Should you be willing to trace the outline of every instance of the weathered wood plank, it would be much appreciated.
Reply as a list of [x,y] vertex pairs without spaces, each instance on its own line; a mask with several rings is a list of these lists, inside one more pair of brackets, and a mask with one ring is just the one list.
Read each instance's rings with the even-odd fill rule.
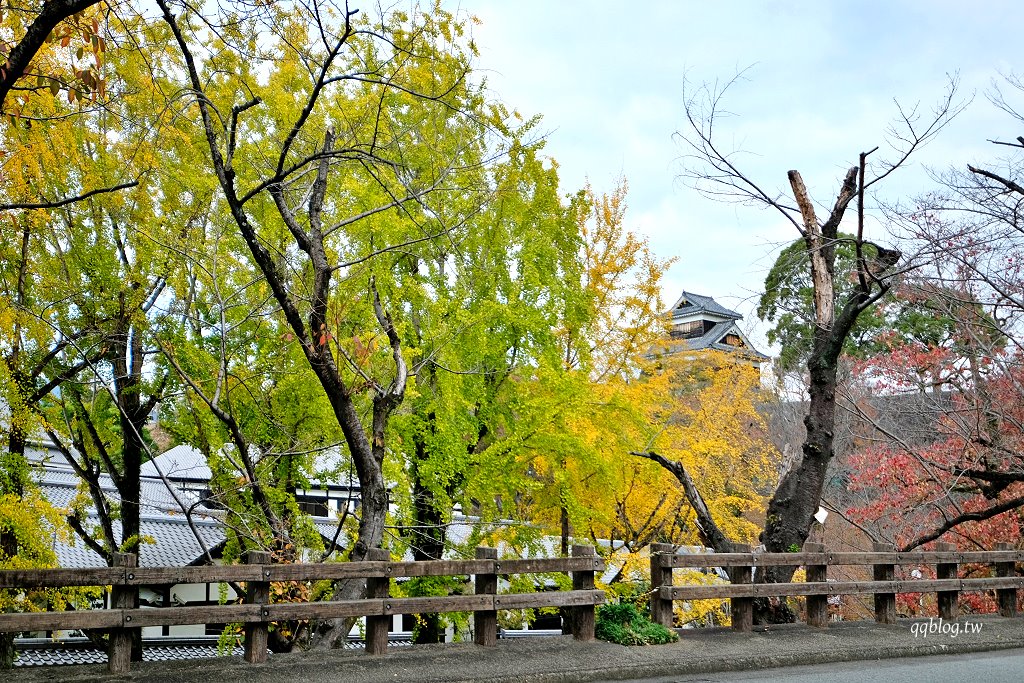
[[16,569],[0,570],[0,588],[21,588],[75,586],[104,586],[123,583],[125,578],[125,569],[120,567],[99,567],[95,568],[63,569]]
[[384,609],[386,614],[405,614],[436,613],[483,610],[494,610],[494,596],[488,595],[454,595],[449,596],[412,597],[408,598],[392,598],[384,601]]
[[[449,575],[467,575],[490,572],[492,560],[475,560],[404,562],[371,561],[354,563],[316,563],[255,566],[239,565],[157,568],[135,568],[129,571],[107,567],[63,569],[0,570],[0,588],[95,585],[154,585],[184,583],[210,583],[258,580],[266,577],[263,572],[270,571],[270,581],[313,580],[334,580],[363,577]],[[819,564],[838,565],[914,565],[984,563],[1024,563],[1024,551],[1016,550],[959,552],[918,551],[905,553],[891,552],[776,553],[660,554],[655,558],[662,568],[797,565]],[[603,559],[577,558],[510,559],[497,562],[494,573],[507,574],[580,571],[592,567],[596,572],[604,569]]]
[[764,566],[820,564],[837,565],[862,565],[885,564],[907,565],[914,564],[961,563],[1024,562],[1024,551],[998,551],[940,552],[936,551],[894,552],[762,553],[705,553],[666,555],[660,557],[661,566],[678,568],[691,567],[723,567],[747,565]]
[[[939,591],[937,595],[938,611],[940,618],[953,621],[958,615],[958,606],[959,594],[957,590],[951,591]],[[958,578],[958,561],[937,563],[936,575],[939,580]],[[955,546],[951,543],[942,542],[935,544],[937,551],[948,552],[954,552]]]
[[121,610],[81,610],[79,611],[66,611],[0,614],[0,632],[41,631],[59,630],[104,629],[119,627],[123,625]]
[[859,593],[869,593],[878,590],[886,590],[898,592],[898,582],[844,582],[816,583],[756,584],[731,584],[712,586],[676,586],[662,591],[674,600],[715,599],[754,597],[770,597]]
[[[732,629],[741,632],[751,632],[753,623],[753,600],[743,596],[735,596],[730,602]],[[752,580],[752,566],[748,564],[742,564],[729,569],[729,578],[735,584],[750,584]],[[750,545],[735,545],[738,554],[749,555]]]
[[751,565],[753,556],[749,553],[695,553],[682,555],[661,555],[658,559],[659,564],[664,567],[679,568],[698,568],[721,567],[726,568],[741,565]]
[[[1015,587],[1010,589],[1001,589],[997,590],[997,600],[1000,615],[1004,617],[1017,617],[1017,591]],[[1015,573],[1015,565],[1011,562],[995,563],[995,569],[997,576],[1005,578],[1014,577]],[[997,547],[1003,550],[1010,550],[1013,546],[1009,543],[999,543]]]
[[[819,628],[827,627],[829,611],[827,601],[829,597],[820,595],[808,595],[806,601],[807,624]],[[827,583],[827,576],[828,564],[807,564],[806,569],[806,581],[813,583]],[[819,543],[805,543],[804,547],[807,552],[818,554],[824,553],[824,545]]]
[[489,559],[482,560],[439,560],[412,562],[395,562],[390,564],[390,575],[396,577],[443,576],[465,576],[479,574],[494,573],[494,561]]
[[140,627],[239,622],[260,622],[266,620],[259,605],[232,604],[221,605],[150,608],[143,608],[115,611],[124,615],[125,625]]
[[[896,593],[876,592],[874,595],[875,619],[877,623],[890,624],[895,624],[897,619],[896,606]],[[895,580],[895,565],[890,563],[873,564],[873,580],[878,581],[890,582]],[[874,543],[872,548],[877,552],[892,552],[893,546],[888,544]]]
[[384,599],[368,599],[306,603],[281,603],[268,605],[268,621],[276,621],[310,619],[326,619],[368,616],[379,616],[385,614],[384,605]]
[[606,568],[603,558],[595,557],[570,557],[523,559],[506,559],[499,562],[495,573],[504,575],[517,574],[583,571],[583,570],[602,571]]
[[378,578],[392,576],[389,568],[392,563],[382,560],[374,561],[328,563],[309,563],[277,564],[265,566],[264,569],[270,572],[269,580],[272,582],[297,581],[340,580],[355,578]]
[[702,553],[698,554],[662,556],[662,566],[670,566],[676,568],[694,568],[744,566],[780,566],[784,565],[797,566],[809,564],[829,564],[830,555],[826,553]]
[[[365,648],[366,654],[377,655],[384,655],[387,649],[389,617],[382,615],[378,616],[366,616]],[[385,577],[371,577],[367,579],[366,597],[385,599],[389,598],[390,584],[390,578]],[[378,562],[390,559],[389,551],[382,549],[372,548],[367,551],[366,560],[370,562]]]
[[569,591],[514,594],[502,594],[494,597],[494,607],[499,610],[521,609],[543,607],[567,607],[585,605],[599,605],[605,603],[605,596],[604,591],[598,590]]
[[125,581],[129,585],[151,585],[194,584],[255,581],[264,580],[264,568],[260,565],[211,565],[207,566],[137,568],[129,571]]
[[[593,603],[580,606],[571,609],[572,623],[572,632],[574,639],[583,642],[593,641],[595,637],[596,615]],[[572,572],[573,591],[587,591],[595,589],[595,568],[598,562],[594,562],[595,567],[589,567]],[[573,545],[572,550],[572,557],[582,559],[587,558],[596,560],[596,551],[593,545]]]
[[475,594],[491,597],[490,607],[486,609],[477,609],[474,613],[474,641],[477,645],[492,647],[496,645],[497,635],[497,613],[494,607],[494,597],[497,592],[497,576],[494,572],[494,565],[499,553],[496,548],[476,547],[476,559],[490,561],[491,567],[490,572],[478,572],[475,577]]
[[246,585],[245,603],[249,606],[256,607],[258,611],[257,618],[244,620],[244,659],[250,663],[261,663],[266,661],[269,638],[269,625],[262,619],[266,613],[265,607],[269,604],[270,598],[269,568],[265,569],[263,565],[269,565],[271,558],[270,552],[259,550],[248,550],[245,556],[245,562],[247,566],[260,569],[262,580],[250,580]]
[[686,586],[662,587],[660,591],[663,599],[681,600],[737,598],[742,597],[768,597],[873,593],[920,593],[953,590],[964,592],[991,590],[997,588],[1024,588],[1024,577],[988,577],[990,578],[887,581],[855,581],[815,582],[776,584],[731,584],[704,586]]
[[[132,652],[133,630],[127,627],[128,621],[122,612],[122,624],[126,627],[110,629],[108,641],[108,671],[113,674],[121,674],[129,672]],[[126,586],[122,584],[114,584],[111,589],[110,606],[115,609],[122,610],[137,608],[139,597],[137,586]],[[129,573],[137,567],[137,555],[130,553],[124,553],[114,552],[112,556],[112,566],[119,568],[124,568],[122,572]]]
[[652,589],[650,600],[650,616],[652,621],[668,628],[672,628],[674,615],[671,601],[662,598],[659,588],[664,587],[671,587],[673,583],[673,568],[662,563],[662,558],[670,555],[674,548],[671,544],[661,543],[655,543],[650,545],[650,572]]
[[911,552],[849,553],[830,553],[830,564],[883,564],[887,563],[907,565],[914,564],[936,564],[940,562],[970,563],[1013,562],[1024,562],[1024,551],[915,551]]
[[663,554],[658,557],[658,562],[662,567],[685,568],[726,567],[744,563],[749,565],[752,560],[752,554],[746,553],[696,553],[692,554]]

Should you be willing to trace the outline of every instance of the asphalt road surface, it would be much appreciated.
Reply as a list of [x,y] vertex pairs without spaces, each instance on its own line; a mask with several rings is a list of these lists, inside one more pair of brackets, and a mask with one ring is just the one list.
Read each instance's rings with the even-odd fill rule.
[[964,682],[987,683],[1019,683],[1024,680],[1024,648],[994,652],[837,663],[737,672],[645,679],[638,679],[633,683],[718,683],[733,682],[756,683],[762,682],[809,683],[957,683]]

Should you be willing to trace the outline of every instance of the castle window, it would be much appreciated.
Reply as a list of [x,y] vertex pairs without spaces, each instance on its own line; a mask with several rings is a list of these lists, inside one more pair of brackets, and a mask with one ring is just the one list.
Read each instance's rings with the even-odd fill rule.
[[701,336],[705,331],[705,325],[703,320],[698,320],[689,322],[681,323],[675,326],[671,333],[671,337],[676,338],[692,338]]

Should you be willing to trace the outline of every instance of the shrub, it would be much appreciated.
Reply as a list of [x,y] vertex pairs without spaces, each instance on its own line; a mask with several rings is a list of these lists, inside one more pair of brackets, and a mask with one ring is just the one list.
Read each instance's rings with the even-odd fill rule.
[[670,643],[679,639],[677,633],[651,621],[648,616],[640,612],[634,604],[626,602],[602,605],[597,611],[596,628],[596,637],[605,640],[623,645],[641,645]]

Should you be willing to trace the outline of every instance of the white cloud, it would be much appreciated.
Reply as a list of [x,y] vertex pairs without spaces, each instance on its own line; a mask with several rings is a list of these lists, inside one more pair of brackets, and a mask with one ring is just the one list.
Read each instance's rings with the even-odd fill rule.
[[[545,152],[558,160],[564,191],[574,191],[589,177],[596,191],[610,190],[621,173],[630,181],[628,222],[646,233],[658,255],[680,257],[666,280],[665,299],[670,303],[682,287],[714,296],[751,317],[756,296],[780,246],[796,237],[794,228],[771,212],[710,201],[678,182],[680,149],[671,136],[683,124],[682,80],[728,79],[738,70],[757,63],[725,104],[737,116],[721,121],[722,142],[738,144],[752,153],[743,158],[752,174],[770,189],[788,189],[785,171],[798,167],[818,201],[830,205],[844,171],[862,151],[884,142],[884,131],[897,113],[892,99],[911,106],[919,101],[924,113],[943,95],[947,74],[959,70],[964,95],[986,90],[992,78],[1015,67],[1019,43],[1015,4],[870,0],[854,4],[791,2],[682,2],[666,0],[631,3],[551,1],[461,0],[459,7],[480,17],[484,24],[473,29],[492,91],[525,114],[542,113],[546,130],[552,131]],[[886,197],[908,196],[929,187],[924,165],[936,167],[999,156],[984,139],[1018,135],[1016,123],[980,98],[917,158],[917,163],[885,185]]]

